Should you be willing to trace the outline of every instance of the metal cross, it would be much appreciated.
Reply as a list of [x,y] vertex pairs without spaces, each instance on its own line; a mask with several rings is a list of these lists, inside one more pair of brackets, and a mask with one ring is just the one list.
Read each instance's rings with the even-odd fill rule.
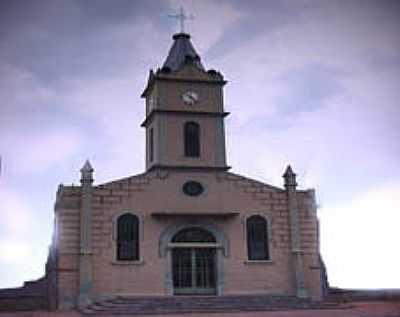
[[180,33],[184,33],[184,21],[187,20],[192,20],[194,19],[193,15],[186,15],[182,7],[181,6],[178,14],[170,14],[168,15],[169,17],[179,19],[180,25]]

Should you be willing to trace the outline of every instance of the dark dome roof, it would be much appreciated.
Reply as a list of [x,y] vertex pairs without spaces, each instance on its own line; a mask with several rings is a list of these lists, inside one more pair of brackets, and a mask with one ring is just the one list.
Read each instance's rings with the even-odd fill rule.
[[198,68],[203,71],[205,71],[205,69],[201,62],[200,58],[193,46],[190,40],[190,35],[185,33],[179,33],[173,35],[174,42],[170,50],[166,60],[161,68],[165,70],[175,71],[179,70],[185,63],[192,63]]

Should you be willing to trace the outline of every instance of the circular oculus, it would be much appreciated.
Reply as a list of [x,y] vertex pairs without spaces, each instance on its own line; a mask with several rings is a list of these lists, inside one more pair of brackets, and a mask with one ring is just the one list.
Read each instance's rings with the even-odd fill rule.
[[189,181],[185,183],[184,182],[182,189],[185,194],[191,196],[198,196],[200,195],[204,192],[204,188],[202,184],[198,182],[194,181]]

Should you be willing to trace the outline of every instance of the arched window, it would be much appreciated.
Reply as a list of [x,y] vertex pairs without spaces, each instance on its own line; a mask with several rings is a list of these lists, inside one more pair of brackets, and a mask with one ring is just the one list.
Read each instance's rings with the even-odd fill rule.
[[134,261],[139,260],[139,221],[137,216],[130,214],[124,214],[118,218],[117,223],[117,261]]
[[184,153],[186,157],[199,157],[200,155],[200,127],[198,123],[194,122],[186,122],[184,126]]
[[263,217],[259,215],[255,215],[248,218],[246,222],[247,239],[248,259],[251,260],[270,260],[269,248],[268,239],[268,225],[267,220]]

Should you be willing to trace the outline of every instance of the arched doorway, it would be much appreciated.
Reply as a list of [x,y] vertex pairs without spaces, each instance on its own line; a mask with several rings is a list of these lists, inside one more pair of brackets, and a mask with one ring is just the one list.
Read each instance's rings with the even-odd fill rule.
[[211,232],[199,227],[190,227],[181,230],[174,235],[171,241],[170,246],[172,253],[172,274],[174,295],[203,294],[212,295],[216,295],[216,274],[217,270],[216,261],[216,250],[217,244],[215,236]]

